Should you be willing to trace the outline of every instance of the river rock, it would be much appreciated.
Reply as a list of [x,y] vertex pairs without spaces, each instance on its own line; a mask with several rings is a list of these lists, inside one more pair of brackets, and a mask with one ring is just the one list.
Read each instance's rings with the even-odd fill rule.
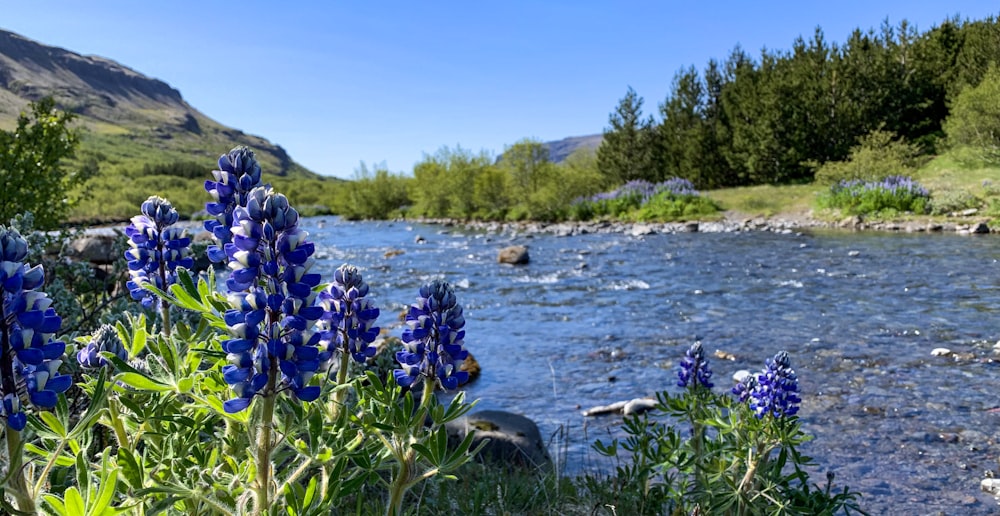
[[647,224],[634,224],[631,228],[628,233],[630,236],[637,237],[655,234],[656,230],[651,225]]
[[753,373],[747,370],[739,370],[732,374],[732,378],[733,382],[737,384],[741,383],[748,377]]
[[598,406],[582,411],[582,416],[588,417],[611,414],[620,414],[624,408],[628,401],[620,401],[608,405]]
[[839,226],[842,228],[857,228],[861,225],[863,221],[861,217],[857,215],[846,218],[840,221]]
[[123,257],[116,252],[116,245],[121,235],[101,234],[93,234],[84,236],[75,240],[70,243],[70,250],[73,256],[78,259],[100,265],[112,264]]
[[528,264],[530,260],[527,247],[522,245],[516,245],[503,248],[498,255],[498,262],[506,264],[519,265]]
[[952,351],[947,348],[940,347],[932,350],[931,353],[932,356],[948,356],[952,355]]
[[481,375],[481,366],[472,354],[470,352],[460,365],[458,370],[466,372],[469,374],[468,383],[474,382]]
[[582,411],[582,416],[589,417],[613,414],[625,415],[645,413],[656,406],[657,400],[650,398],[635,398],[635,399],[616,402],[608,405],[598,406]]
[[541,434],[535,422],[522,415],[496,410],[485,410],[468,415],[446,424],[449,440],[454,445],[462,441],[471,429],[475,431],[472,446],[474,448],[484,441],[489,440],[477,458],[491,461],[514,467],[548,469],[552,468],[552,462],[542,439]]
[[650,411],[658,404],[657,400],[649,398],[637,398],[626,403],[622,410],[623,415],[640,414]]
[[988,493],[995,495],[1000,495],[1000,478],[986,478],[981,480],[981,490]]

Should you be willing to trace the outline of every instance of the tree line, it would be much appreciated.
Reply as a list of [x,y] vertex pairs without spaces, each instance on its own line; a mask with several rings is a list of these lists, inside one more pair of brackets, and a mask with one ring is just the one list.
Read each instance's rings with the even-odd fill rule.
[[762,50],[756,58],[737,46],[724,61],[710,60],[701,73],[693,66],[677,71],[666,99],[658,106],[657,117],[643,115],[643,98],[630,88],[611,115],[596,157],[600,171],[618,183],[636,179],[658,182],[671,177],[687,178],[700,188],[808,182],[820,164],[844,160],[861,138],[875,131],[886,131],[918,146],[923,153],[934,153],[945,140],[943,128],[953,103],[964,90],[979,85],[992,64],[1000,63],[1000,21],[991,17],[978,21],[961,21],[955,17],[921,33],[905,21],[894,26],[885,21],[878,30],[854,30],[843,44],[828,43],[819,27],[810,39],[797,38],[789,51]]

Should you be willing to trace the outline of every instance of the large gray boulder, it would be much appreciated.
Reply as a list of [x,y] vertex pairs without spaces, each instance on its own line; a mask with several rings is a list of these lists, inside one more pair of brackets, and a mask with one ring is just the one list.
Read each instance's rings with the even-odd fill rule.
[[482,410],[446,424],[450,442],[458,444],[471,430],[475,431],[472,447],[476,448],[484,439],[489,441],[478,456],[477,460],[507,465],[512,467],[550,469],[552,462],[537,426],[532,420],[524,416],[499,410]]
[[498,259],[499,263],[518,265],[528,264],[530,260],[527,247],[522,245],[515,245],[504,248],[499,252]]
[[117,234],[90,234],[74,240],[70,244],[70,254],[76,259],[99,265],[105,265],[113,263],[122,258],[122,255],[115,251],[116,249],[121,250],[117,245],[121,236]]

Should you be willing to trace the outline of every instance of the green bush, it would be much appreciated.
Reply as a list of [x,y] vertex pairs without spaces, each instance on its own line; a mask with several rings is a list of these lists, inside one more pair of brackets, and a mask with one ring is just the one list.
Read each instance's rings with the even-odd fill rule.
[[952,101],[948,118],[943,123],[943,128],[951,145],[958,147],[967,146],[980,160],[990,163],[1000,163],[1000,70],[996,63],[992,63],[978,85],[964,88]]
[[705,197],[694,195],[676,195],[669,192],[662,192],[643,205],[636,213],[636,219],[643,221],[661,221],[688,220],[712,215],[718,212],[719,208],[712,200]]
[[828,192],[820,197],[818,201],[821,207],[840,210],[848,214],[874,214],[893,215],[897,213],[909,212],[921,214],[927,212],[930,207],[930,194],[920,184],[905,176],[891,176],[878,181],[864,181],[858,180],[844,181],[832,186]]
[[901,175],[911,175],[918,165],[919,149],[914,145],[906,142],[902,139],[897,139],[893,133],[881,130],[875,130],[860,138],[857,146],[853,147],[847,160],[827,162],[819,165],[815,173],[816,181],[826,184],[835,184],[844,181],[860,180],[875,181],[885,177]]

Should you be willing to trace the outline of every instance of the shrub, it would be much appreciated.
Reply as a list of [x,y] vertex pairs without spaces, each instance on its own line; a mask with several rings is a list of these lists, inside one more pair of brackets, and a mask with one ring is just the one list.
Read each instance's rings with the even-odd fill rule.
[[951,103],[949,117],[943,122],[943,128],[951,145],[968,147],[979,160],[989,163],[1000,163],[1000,67],[992,62],[978,85],[962,89]]
[[690,181],[675,177],[659,183],[653,183],[642,180],[631,181],[610,192],[600,193],[588,198],[579,198],[572,203],[568,209],[569,216],[576,220],[587,220],[597,217],[630,218],[641,220],[672,220],[707,215],[717,212],[718,208],[711,200],[701,197]]
[[890,176],[878,181],[863,181],[859,180],[843,181],[832,186],[826,194],[820,197],[821,206],[840,210],[849,214],[874,214],[888,211],[922,213],[928,212],[930,197],[928,191],[917,182],[906,176]]
[[875,130],[860,138],[858,145],[852,148],[846,161],[828,162],[818,166],[815,175],[816,181],[826,184],[835,184],[852,180],[875,181],[885,177],[912,174],[918,163],[919,149],[914,145],[906,142],[901,138],[897,139],[894,133],[881,130]]

